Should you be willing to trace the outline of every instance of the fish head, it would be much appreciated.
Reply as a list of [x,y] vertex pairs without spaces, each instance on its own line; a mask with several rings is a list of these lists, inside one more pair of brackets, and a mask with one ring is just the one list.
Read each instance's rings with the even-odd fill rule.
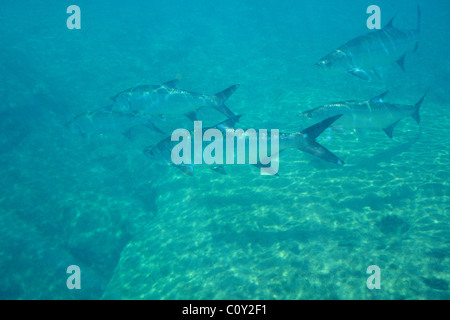
[[329,116],[325,108],[320,107],[305,111],[300,113],[300,117],[304,120],[322,120],[328,117]]
[[114,102],[111,108],[113,111],[122,112],[129,112],[131,111],[130,100],[130,94],[128,93],[124,93],[114,97]]
[[158,150],[155,146],[151,145],[152,146],[147,146],[143,151],[144,155],[147,157],[152,158],[156,157],[159,153]]
[[321,59],[317,62],[316,61],[315,66],[321,69],[327,70],[339,68],[344,67],[347,63],[347,57],[345,53],[339,50],[335,50]]
[[301,117],[307,119],[312,119],[313,115],[313,111],[311,110],[307,110],[309,111],[305,111],[300,114]]

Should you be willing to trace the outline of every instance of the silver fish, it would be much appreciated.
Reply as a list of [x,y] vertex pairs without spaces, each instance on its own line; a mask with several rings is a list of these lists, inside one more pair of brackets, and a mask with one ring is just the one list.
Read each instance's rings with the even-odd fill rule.
[[365,35],[354,38],[330,53],[318,61],[315,65],[323,69],[344,71],[364,80],[372,80],[369,71],[372,70],[380,77],[379,67],[389,64],[396,61],[404,71],[404,62],[406,53],[411,51],[415,52],[418,47],[418,39],[420,31],[420,22],[421,18],[420,9],[418,6],[418,24],[416,29],[408,30],[402,30],[398,29],[393,26],[393,21],[395,17],[382,29],[371,32]]
[[208,95],[182,90],[175,87],[180,80],[176,79],[159,85],[143,85],[130,88],[122,92],[111,98],[114,101],[113,106],[114,111],[130,113],[139,116],[151,119],[156,116],[169,115],[185,115],[191,120],[196,120],[196,114],[197,110],[203,107],[212,107],[228,117],[236,116],[224,103],[237,89],[240,85],[234,85],[220,92],[213,95]]
[[110,106],[102,108],[78,115],[71,121],[67,125],[70,129],[72,133],[88,136],[94,134],[110,134],[108,133],[121,134],[125,133],[132,128],[141,125],[146,126],[154,130],[153,124],[147,119],[141,117],[137,117],[131,114],[112,111]]
[[354,129],[369,129],[367,128],[382,129],[392,139],[393,130],[400,120],[411,115],[419,125],[420,117],[419,110],[426,94],[414,105],[401,105],[384,102],[384,98],[388,93],[388,91],[369,100],[357,101],[353,100],[333,103],[318,107],[301,113],[302,117],[315,121],[330,117],[337,114],[344,115],[336,123],[336,127],[340,127]]
[[[335,115],[309,127],[299,132],[291,133],[279,133],[279,153],[287,149],[295,148],[313,155],[326,161],[342,166],[344,162],[316,141],[317,137],[334,122],[343,115]],[[153,160],[163,161],[170,166],[173,166],[179,169],[184,173],[192,176],[194,168],[193,161],[189,164],[185,164],[175,165],[171,159],[171,153],[173,148],[179,142],[171,141],[171,136],[154,145],[150,146],[144,149],[144,154]],[[232,130],[235,135],[236,139],[234,154],[235,158],[238,151],[236,150],[240,140],[244,140],[244,145],[248,146],[252,143],[259,145],[260,136],[255,136],[249,135],[247,130],[234,130],[235,124],[239,121],[240,115],[228,119],[212,127],[220,130],[226,136],[227,131]],[[211,169],[222,174],[226,174],[224,165],[210,165]],[[261,163],[259,158],[258,161],[254,166],[261,168],[268,168],[269,166]],[[271,146],[270,140],[271,136],[266,135],[265,137],[268,141],[268,145]],[[191,153],[192,159],[194,156],[194,148]],[[203,133],[210,128],[204,128]],[[271,153],[270,147],[267,152]],[[250,141],[255,138],[257,141]],[[224,151],[224,158],[227,156]],[[222,144],[225,145],[225,140]],[[248,152],[248,147],[245,151]],[[248,158],[248,153],[245,157]]]

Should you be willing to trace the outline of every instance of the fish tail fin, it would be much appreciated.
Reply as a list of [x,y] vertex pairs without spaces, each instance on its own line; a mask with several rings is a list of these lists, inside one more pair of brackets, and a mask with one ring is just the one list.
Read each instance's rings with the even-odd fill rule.
[[242,115],[236,115],[232,117],[231,117],[224,121],[216,125],[215,124],[215,128],[221,130],[234,129],[236,123],[238,123]]
[[237,114],[236,114],[232,111],[224,104],[222,103],[223,104],[216,105],[215,108],[216,109],[223,114],[229,118],[233,118],[237,116]]
[[323,146],[316,141],[316,138],[326,129],[333,123],[343,115],[341,114],[328,118],[312,126],[305,129],[300,132],[306,140],[306,144],[302,143],[297,146],[297,148],[303,151],[311,154],[326,161],[334,163],[343,166],[344,162]]
[[224,103],[237,89],[240,86],[237,84],[231,86],[224,90],[220,92],[215,94],[214,96],[217,100],[217,103],[215,107],[218,111],[230,118],[236,116],[236,114],[229,109]]
[[422,103],[429,90],[430,89],[428,89],[420,100],[416,103],[414,107],[414,111],[412,115],[413,119],[418,123],[416,124],[420,124],[420,116],[419,111]]

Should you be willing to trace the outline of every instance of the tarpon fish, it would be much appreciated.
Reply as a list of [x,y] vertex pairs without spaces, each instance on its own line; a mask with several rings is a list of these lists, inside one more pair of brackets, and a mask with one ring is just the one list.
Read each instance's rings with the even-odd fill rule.
[[414,105],[402,105],[389,103],[382,101],[388,92],[384,93],[371,99],[362,101],[347,101],[328,104],[317,108],[302,112],[301,116],[305,117],[313,121],[317,121],[338,114],[344,115],[336,123],[336,127],[348,128],[357,130],[370,128],[381,129],[392,139],[393,130],[400,120],[411,115],[419,125],[420,121],[419,109],[427,93]]
[[[168,115],[185,115],[191,120],[196,120],[196,114],[197,110],[203,107],[210,107],[217,110],[229,118],[235,115],[224,103],[235,91],[240,85],[234,85],[218,93],[212,95],[208,95],[186,91],[176,88],[179,79],[176,79],[159,85],[143,85],[130,88],[122,92],[111,98],[114,102],[113,107],[114,111],[131,113],[135,115],[151,119],[157,116]],[[154,126],[157,131],[161,131]]]
[[405,55],[410,51],[415,52],[418,47],[418,39],[420,31],[420,22],[421,18],[420,9],[418,6],[418,24],[416,29],[408,30],[402,30],[398,29],[393,26],[393,21],[395,17],[382,29],[371,32],[365,35],[354,38],[319,60],[316,65],[323,69],[344,71],[364,80],[372,80],[369,71],[372,70],[381,78],[379,67],[389,64],[396,61],[404,71],[404,65]]
[[78,115],[66,125],[70,128],[71,132],[85,136],[89,136],[93,134],[107,134],[111,133],[116,134],[123,134],[132,128],[140,125],[149,127],[149,128],[154,129],[153,124],[147,119],[141,117],[137,117],[132,114],[112,111],[112,106],[102,108]]
[[[326,161],[342,166],[344,162],[316,141],[317,137],[334,122],[342,116],[340,115],[335,115],[309,127],[299,132],[291,133],[279,133],[279,143],[278,154],[287,149],[294,148],[306,152]],[[144,150],[144,154],[153,160],[163,160],[167,165],[176,167],[184,173],[192,176],[194,168],[194,160],[187,164],[182,163],[177,165],[172,162],[172,150],[178,142],[172,140],[170,136],[155,145],[149,146]],[[261,136],[254,136],[249,134],[249,130],[235,130],[235,124],[239,121],[240,115],[228,119],[218,124],[212,128],[219,129],[226,138],[228,132],[235,136],[236,142],[234,145],[234,158],[239,151],[236,150],[238,145],[243,141],[244,145],[248,146],[252,144],[259,145],[259,140]],[[223,164],[213,164],[209,167],[218,173],[226,174],[225,169]],[[269,173],[270,165],[261,163],[259,158],[258,162],[253,165],[261,169],[267,168]],[[267,140],[268,145],[271,146],[271,141],[272,135],[267,134],[263,137]],[[191,157],[194,158],[195,149],[192,147]],[[268,152],[273,156],[273,149],[268,148]],[[210,128],[202,129],[202,134],[207,130]],[[220,141],[224,146],[227,141]],[[226,158],[225,151],[222,157]],[[246,148],[246,152],[249,152],[249,148]],[[203,150],[207,147],[203,145]],[[248,158],[248,154],[244,158]]]

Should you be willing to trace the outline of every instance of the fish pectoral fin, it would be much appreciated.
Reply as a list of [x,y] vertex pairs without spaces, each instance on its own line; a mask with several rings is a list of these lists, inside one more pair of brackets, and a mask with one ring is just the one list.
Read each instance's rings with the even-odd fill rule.
[[185,115],[189,120],[193,121],[197,121],[197,115],[196,111],[191,111],[193,112],[186,113]]
[[397,64],[399,65],[403,72],[404,70],[405,72],[405,67],[404,67],[406,52],[405,53],[398,61],[397,59]]
[[378,67],[374,67],[373,70],[375,74],[378,78],[378,79],[383,80],[383,74],[382,69]]
[[389,138],[392,138],[393,136],[393,131],[395,127],[398,123],[401,120],[399,120],[397,121],[386,128],[383,128],[383,131],[387,134]]
[[226,173],[224,166],[220,165],[214,165],[216,166],[211,166],[211,170],[212,170],[221,174],[226,175],[227,175],[227,171]]
[[172,165],[179,169],[185,174],[189,176],[193,176],[193,165],[179,164],[181,165]]
[[213,127],[220,130],[234,129],[236,123],[240,121],[239,120],[242,115],[236,115],[236,116],[229,118]]
[[361,79],[368,81],[372,80],[371,79],[370,75],[364,70],[359,68],[352,68],[348,70],[348,74],[349,73]]
[[147,127],[154,131],[159,132],[157,133],[165,134],[165,132],[158,128],[153,122],[149,120],[145,125]]

